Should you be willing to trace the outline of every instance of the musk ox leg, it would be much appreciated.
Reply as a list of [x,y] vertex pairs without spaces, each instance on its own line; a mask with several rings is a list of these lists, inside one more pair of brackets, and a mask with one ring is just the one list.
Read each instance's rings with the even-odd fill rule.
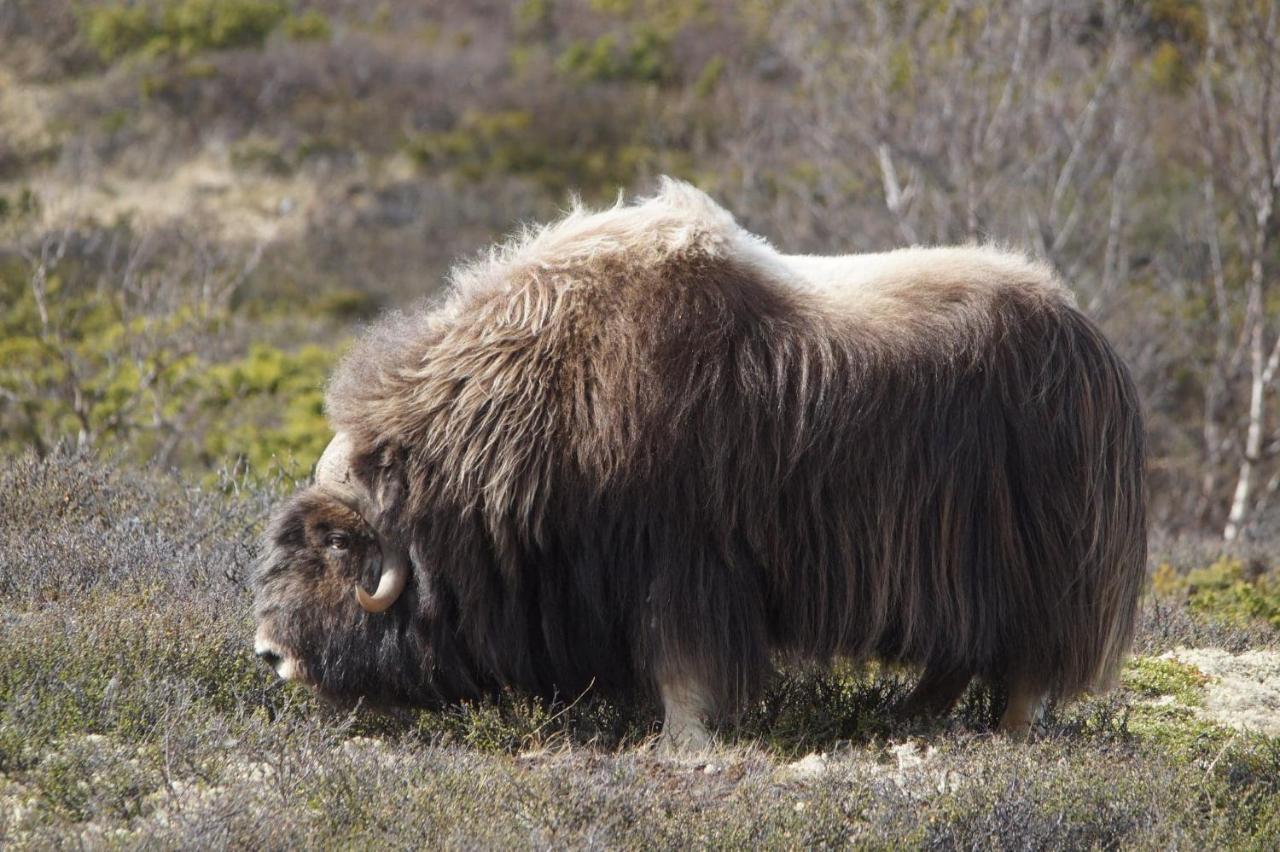
[[659,690],[664,709],[663,730],[659,748],[668,753],[701,751],[711,747],[712,739],[704,724],[711,711],[711,703],[704,689],[694,680],[684,677],[660,678]]
[[1008,684],[1007,702],[997,729],[999,733],[1021,740],[1026,739],[1032,726],[1042,714],[1047,693],[1038,683],[1021,678],[1011,678]]
[[972,677],[972,673],[965,669],[942,669],[930,668],[925,671],[920,680],[909,695],[898,706],[895,711],[899,718],[905,719],[940,716],[946,713],[951,709],[967,687]]

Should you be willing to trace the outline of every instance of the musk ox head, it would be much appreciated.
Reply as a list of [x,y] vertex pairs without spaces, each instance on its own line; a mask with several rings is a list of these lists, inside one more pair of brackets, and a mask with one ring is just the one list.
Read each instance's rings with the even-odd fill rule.
[[[407,550],[375,526],[387,496],[374,494],[352,469],[352,442],[341,433],[333,439],[317,465],[314,484],[298,492],[276,512],[269,526],[264,557],[254,578],[256,623],[255,652],[283,678],[303,681],[331,698],[367,696],[395,701],[415,697],[399,694],[398,677],[388,678],[386,672],[405,672],[422,653],[400,617],[387,612],[403,594],[412,568]],[[416,692],[418,686],[409,682],[406,687]],[[377,586],[371,594],[365,586]]]

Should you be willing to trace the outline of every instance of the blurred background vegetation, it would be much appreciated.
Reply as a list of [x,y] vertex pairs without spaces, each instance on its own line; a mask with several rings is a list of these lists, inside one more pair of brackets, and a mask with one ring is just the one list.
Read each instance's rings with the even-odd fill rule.
[[1280,353],[1280,296],[1269,283],[1280,264],[1276,3],[1263,0],[1185,0],[798,2],[776,0],[523,0],[514,3],[309,0],[0,0],[0,453],[88,447],[134,466],[184,469],[211,482],[227,467],[255,479],[304,475],[327,439],[321,404],[324,378],[347,341],[376,311],[429,297],[445,284],[449,267],[525,223],[553,218],[575,192],[594,204],[650,189],[660,173],[695,181],[786,251],[835,253],[976,240],[1001,242],[1048,259],[1113,338],[1135,371],[1150,412],[1156,521],[1164,529],[1262,538],[1277,525],[1280,435],[1274,387]]

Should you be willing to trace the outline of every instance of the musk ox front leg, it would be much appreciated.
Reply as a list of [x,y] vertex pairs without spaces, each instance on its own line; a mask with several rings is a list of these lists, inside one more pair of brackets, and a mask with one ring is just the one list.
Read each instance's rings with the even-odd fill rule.
[[646,542],[656,546],[646,554],[641,569],[650,576],[642,607],[638,608],[639,628],[636,655],[641,669],[649,673],[664,707],[663,749],[696,750],[708,748],[712,739],[706,728],[708,721],[719,721],[741,710],[757,694],[770,668],[768,636],[763,590],[757,573],[729,558],[720,536],[707,537],[706,524],[696,523],[697,513],[672,513],[668,508],[688,497],[677,487],[670,498],[661,493],[650,502],[664,511],[647,526]]
[[1017,740],[1025,740],[1029,735],[1031,727],[1042,715],[1048,692],[1039,684],[1023,677],[1014,677],[1009,680],[1007,702],[997,729],[998,732]]
[[697,679],[681,674],[668,674],[659,678],[658,687],[664,710],[664,720],[659,749],[668,753],[704,751],[712,745],[712,738],[706,727],[706,722],[712,711],[712,702],[706,689]]

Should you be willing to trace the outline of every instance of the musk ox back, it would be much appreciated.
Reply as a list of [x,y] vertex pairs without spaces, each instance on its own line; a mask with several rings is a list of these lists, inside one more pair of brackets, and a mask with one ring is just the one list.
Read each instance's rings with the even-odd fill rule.
[[834,258],[781,256],[693,187],[668,181],[652,200],[599,213],[576,212],[458,272],[445,300],[383,321],[368,331],[339,367],[327,394],[328,417],[337,435],[308,486],[276,512],[257,579],[258,649],[280,671],[330,695],[429,705],[512,688],[568,696],[587,688],[656,690],[664,703],[668,740],[699,744],[705,720],[730,714],[758,691],[774,657],[878,659],[923,667],[907,710],[945,710],[974,675],[1007,685],[1004,730],[1025,732],[1042,701],[1108,685],[1132,636],[1145,559],[1143,429],[1137,396],[1123,363],[1045,268],[988,248],[921,249]]

